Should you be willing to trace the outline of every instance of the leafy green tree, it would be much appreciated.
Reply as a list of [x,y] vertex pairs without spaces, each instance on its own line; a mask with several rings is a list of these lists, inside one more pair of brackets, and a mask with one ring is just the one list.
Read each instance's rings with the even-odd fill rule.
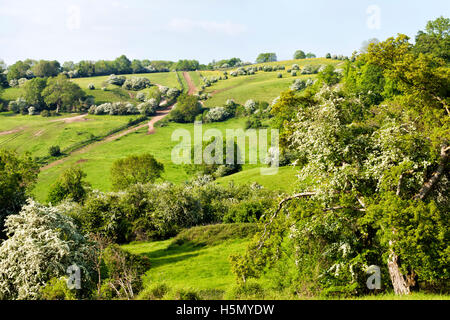
[[46,104],[56,106],[56,112],[59,113],[61,109],[67,111],[71,111],[76,108],[73,107],[80,104],[80,100],[86,96],[85,92],[76,84],[67,79],[67,77],[61,74],[56,77],[48,79],[47,83],[47,87],[42,91],[42,95]]
[[323,71],[319,73],[318,77],[321,81],[330,86],[339,83],[341,76],[338,72],[335,71],[335,67],[332,65],[327,65]]
[[76,202],[83,202],[87,194],[87,189],[90,185],[84,181],[86,174],[80,168],[76,167],[71,167],[63,172],[56,181],[50,188],[48,198],[48,202],[53,204],[57,204],[64,200],[68,199],[72,200]]
[[9,215],[18,213],[28,196],[36,181],[39,170],[39,166],[28,156],[20,156],[11,151],[0,149],[0,234],[0,239],[4,237],[3,229],[5,220]]
[[277,57],[276,53],[262,53],[260,54],[259,54],[256,60],[257,63],[260,63],[273,62],[277,61]]
[[51,61],[41,60],[36,64],[35,64],[31,69],[33,73],[36,77],[53,77],[57,75],[58,75],[61,70],[61,67],[58,61]]
[[114,60],[114,64],[118,74],[127,74],[132,73],[131,61],[124,55],[121,55],[121,56],[117,58]]
[[[382,266],[383,278],[390,278],[395,294],[407,294],[419,285],[445,289],[450,277],[448,267],[450,259],[449,248],[450,233],[448,218],[449,199],[450,117],[448,107],[450,71],[443,60],[431,54],[414,54],[412,46],[404,34],[368,47],[368,52],[355,61],[356,69],[367,74],[354,78],[356,83],[366,90],[372,87],[379,93],[382,89],[382,78],[396,82],[398,94],[378,105],[365,101],[353,92],[345,92],[340,86],[328,87],[336,81],[323,81],[322,87],[316,86],[299,95],[283,95],[272,108],[277,125],[283,127],[281,145],[293,154],[300,167],[298,176],[301,181],[314,178],[314,183],[301,187],[299,192],[281,200],[277,209],[270,213],[264,221],[264,230],[241,259],[233,258],[234,270],[241,281],[261,273],[265,267],[277,264],[281,268],[298,268],[286,282],[295,283],[293,290],[308,288],[309,292],[331,294],[357,294],[365,291],[365,267],[372,265]],[[279,254],[280,247],[291,247],[289,258],[296,264],[283,263]],[[350,74],[355,66],[346,64]],[[288,246],[284,239],[290,239]]]
[[145,71],[145,69],[141,61],[136,59],[134,59],[131,63],[132,72],[135,73],[141,73]]
[[193,123],[197,115],[202,113],[202,109],[201,105],[198,101],[197,97],[185,94],[183,94],[178,98],[177,103],[170,113],[170,119],[176,122],[183,123]]
[[8,83],[6,75],[4,73],[7,68],[6,65],[3,60],[0,60],[0,91],[4,88],[8,86]]
[[156,160],[152,155],[148,154],[138,155],[139,156],[134,155],[123,159],[120,159],[114,162],[111,168],[111,177],[112,185],[114,190],[123,190],[135,184],[140,183],[144,184],[147,183],[153,183],[156,179],[160,178],[164,170],[164,165]]
[[305,59],[306,57],[306,56],[305,52],[301,50],[297,50],[294,54],[293,58],[296,59]]
[[75,65],[75,69],[78,70],[78,74],[81,76],[86,77],[90,77],[95,75],[95,63],[91,61],[84,61],[84,60],[79,62]]
[[314,58],[316,58],[316,55],[315,54],[310,52],[311,53],[307,53],[306,56],[307,59]]
[[176,65],[175,68],[176,70],[185,71],[194,71],[198,69],[199,69],[199,62],[196,60],[179,60]]
[[442,16],[433,21],[429,21],[426,26],[425,31],[419,31],[415,38],[416,42],[414,46],[414,52],[418,54],[419,53],[429,53],[437,57],[444,59],[448,64],[450,61],[450,19],[442,17]]
[[25,63],[22,61],[17,61],[16,63],[8,67],[8,71],[7,78],[8,82],[15,79],[26,78],[27,76],[27,72],[30,68],[30,65]]
[[42,94],[47,84],[47,78],[34,78],[26,82],[23,87],[24,93],[24,97],[27,103],[33,106],[39,110],[46,106]]

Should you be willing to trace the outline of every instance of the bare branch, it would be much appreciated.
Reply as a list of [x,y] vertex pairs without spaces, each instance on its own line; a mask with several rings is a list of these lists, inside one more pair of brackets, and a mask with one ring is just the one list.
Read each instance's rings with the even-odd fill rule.
[[441,156],[439,165],[436,171],[437,172],[434,172],[429,180],[425,182],[421,189],[419,191],[417,195],[415,195],[414,199],[418,200],[422,200],[427,196],[434,186],[441,178],[445,170],[446,164],[450,155],[450,147],[448,146],[443,146],[441,149]]

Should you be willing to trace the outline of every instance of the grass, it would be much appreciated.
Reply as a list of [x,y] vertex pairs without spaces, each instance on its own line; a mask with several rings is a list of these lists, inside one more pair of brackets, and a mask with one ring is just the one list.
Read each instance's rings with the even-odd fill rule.
[[275,190],[284,192],[289,193],[294,192],[299,185],[296,175],[298,169],[294,167],[289,166],[287,167],[280,167],[277,174],[273,175],[261,175],[261,171],[260,168],[252,168],[236,173],[235,174],[217,179],[217,183],[225,186],[231,183],[237,185],[250,184],[255,182],[270,190]]
[[[165,241],[139,242],[123,245],[122,248],[133,254],[146,256],[150,259],[151,267],[143,277],[144,288],[138,298],[143,299],[180,299],[178,292],[193,293],[202,299],[318,299],[329,299],[338,300],[341,298],[309,297],[299,297],[287,291],[281,291],[274,289],[270,283],[270,279],[265,276],[258,280],[249,280],[245,288],[237,285],[229,260],[231,254],[244,253],[248,244],[258,227],[254,224],[220,224],[218,225],[200,226],[184,230],[176,237]],[[449,300],[450,296],[420,292],[405,296],[398,296],[390,292],[359,297],[345,298],[352,300]],[[160,291],[159,295],[154,293]]]
[[[173,132],[178,129],[187,130],[193,138],[194,124],[182,124],[170,123],[167,127],[156,128],[156,133],[151,135],[147,135],[147,128],[144,128],[113,141],[90,148],[87,152],[68,157],[65,162],[48,169],[40,173],[38,182],[34,190],[34,194],[39,201],[44,201],[47,197],[48,190],[53,181],[66,169],[74,165],[80,166],[87,174],[87,181],[96,189],[107,191],[111,190],[110,173],[110,167],[115,160],[123,158],[133,154],[151,153],[156,159],[164,164],[165,170],[163,175],[163,179],[175,183],[180,183],[188,180],[193,173],[186,173],[184,164],[174,164],[172,161],[172,149],[180,142],[171,140]],[[218,129],[225,137],[226,133],[226,129],[239,129],[244,127],[245,119],[241,118],[238,119],[231,119],[225,122],[205,124],[203,126],[203,132],[209,129]],[[256,151],[257,145],[250,146],[247,140],[246,147],[246,160],[248,156],[250,150]],[[244,170],[261,166],[257,164],[246,164],[242,166]]]
[[[313,75],[301,75],[299,71],[295,77],[286,71],[295,63],[301,66],[310,64],[314,65],[329,64],[337,65],[343,61],[332,60],[321,58],[311,59],[293,60],[274,62],[254,65],[254,66],[267,65],[284,65],[287,70],[270,72],[259,71],[255,75],[232,77],[231,76],[226,80],[219,81],[206,89],[205,93],[210,93],[214,96],[206,101],[205,106],[210,107],[223,105],[227,99],[234,99],[238,104],[243,104],[249,99],[270,102],[280,94],[280,92],[287,90],[296,79],[301,78],[305,79],[317,76]],[[208,72],[202,71],[201,73],[206,77],[214,75],[219,76],[224,73],[221,71],[212,71]],[[278,73],[282,74],[282,78],[277,77]]]
[[[129,91],[115,85],[112,85],[106,82],[109,76],[98,76],[94,77],[74,78],[72,81],[80,86],[86,94],[94,97],[96,105],[108,102],[125,101],[136,103],[135,96],[138,91]],[[157,84],[169,87],[174,87],[182,89],[176,77],[176,72],[167,72],[165,73],[153,73],[129,74],[123,75],[128,78],[133,77],[144,77],[149,79],[152,84]],[[8,102],[24,96],[23,88],[7,88],[2,95],[2,99]],[[89,84],[94,84],[95,89],[91,90],[87,89]],[[107,90],[105,91],[101,90],[104,86]]]
[[60,146],[61,150],[66,148],[74,144],[106,133],[113,129],[127,124],[130,119],[136,118],[136,116],[100,116],[90,115],[86,116],[87,121],[83,121],[68,123],[61,121],[57,121],[74,115],[70,114],[66,114],[56,117],[47,117],[23,115],[19,115],[8,112],[0,113],[0,132],[13,130],[15,132],[8,134],[0,135],[0,147],[14,150],[20,153],[26,152],[30,152],[32,156],[39,157],[48,155],[48,150],[50,146],[56,145]]
[[173,239],[153,242],[135,243],[123,246],[124,249],[134,254],[144,255],[149,257],[152,267],[146,274],[144,278],[144,288],[156,283],[163,283],[175,288],[189,288],[201,291],[207,291],[216,290],[224,292],[234,286],[234,276],[231,271],[229,255],[244,251],[249,240],[248,237],[254,234],[255,226],[248,224],[236,224],[232,225],[223,225],[196,227],[188,230]]

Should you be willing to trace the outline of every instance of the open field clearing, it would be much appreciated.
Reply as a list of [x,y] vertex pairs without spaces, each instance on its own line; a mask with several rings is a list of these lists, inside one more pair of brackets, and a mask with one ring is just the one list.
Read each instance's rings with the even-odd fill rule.
[[[94,136],[100,136],[116,128],[127,124],[130,119],[136,118],[136,116],[112,116],[104,115],[100,116],[92,115],[88,115],[81,117],[76,114],[64,114],[58,117],[46,117],[23,115],[17,115],[9,113],[0,113],[0,146],[12,149],[21,153],[26,152],[30,152],[32,156],[41,157],[48,155],[48,150],[50,146],[59,146],[62,150],[74,144],[91,138]],[[76,119],[68,120],[72,117]]]
[[[87,181],[91,183],[93,188],[105,191],[110,190],[111,186],[109,175],[109,171],[112,164],[115,160],[132,155],[147,153],[153,154],[157,160],[163,163],[165,167],[165,171],[163,175],[163,179],[174,183],[180,183],[189,179],[191,174],[186,173],[183,165],[174,164],[171,159],[172,149],[180,142],[176,141],[171,141],[171,137],[174,130],[179,129],[184,129],[191,133],[192,140],[194,127],[192,124],[181,124],[171,123],[165,127],[157,127],[154,134],[149,135],[147,127],[138,130],[113,141],[89,147],[86,152],[78,153],[64,159],[63,163],[59,164],[41,172],[39,176],[39,180],[34,192],[37,198],[42,201],[46,199],[47,193],[51,183],[66,169],[71,166],[78,165],[87,173]],[[225,137],[226,134],[225,129],[242,129],[246,119],[232,119],[227,121],[219,123],[203,124],[203,132],[212,128],[220,130]],[[259,165],[245,164],[242,169],[257,167]],[[247,140],[246,147],[246,157],[248,160],[249,150],[249,144]],[[256,150],[257,146],[250,146],[251,150]]]

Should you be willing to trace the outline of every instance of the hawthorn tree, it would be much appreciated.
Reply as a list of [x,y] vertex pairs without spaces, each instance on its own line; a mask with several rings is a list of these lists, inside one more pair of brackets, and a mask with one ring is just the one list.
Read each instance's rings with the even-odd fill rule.
[[[300,187],[295,194],[280,200],[278,206],[265,215],[262,231],[243,256],[233,258],[233,269],[240,281],[259,276],[267,266],[282,265],[281,245],[285,248],[284,239],[289,239],[290,257],[294,262],[289,268],[296,268],[288,280],[296,290],[307,290],[314,293],[360,294],[367,292],[365,272],[370,265],[380,265],[384,279],[388,279],[396,294],[409,294],[419,283],[444,289],[450,278],[450,232],[448,214],[450,206],[449,190],[450,184],[449,166],[450,148],[450,115],[448,111],[450,71],[443,60],[430,54],[415,55],[406,35],[400,35],[369,46],[367,54],[358,58],[376,68],[371,76],[379,82],[383,78],[396,82],[399,92],[378,105],[374,102],[367,103],[344,86],[330,87],[325,80],[321,86],[313,86],[300,94],[284,93],[272,109],[276,123],[281,129],[281,145],[285,152],[291,152],[299,169],[298,176],[301,181],[314,181]],[[355,75],[357,83],[366,74]]]

